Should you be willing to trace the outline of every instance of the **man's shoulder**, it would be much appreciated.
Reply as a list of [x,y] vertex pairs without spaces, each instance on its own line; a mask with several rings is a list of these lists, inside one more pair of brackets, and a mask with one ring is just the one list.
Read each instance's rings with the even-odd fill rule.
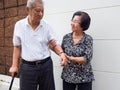
[[49,22],[44,19],[42,19],[41,22],[43,25],[51,26]]
[[48,21],[42,19],[40,23],[41,23],[41,24],[45,29],[49,31],[53,30],[53,28]]
[[24,18],[19,20],[15,23],[18,24],[24,24],[26,22],[26,18]]

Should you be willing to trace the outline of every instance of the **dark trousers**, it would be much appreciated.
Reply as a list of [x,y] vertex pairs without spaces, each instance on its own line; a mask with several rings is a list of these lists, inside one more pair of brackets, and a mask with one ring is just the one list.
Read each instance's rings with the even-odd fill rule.
[[[63,79],[63,90],[88,90],[92,90],[92,82],[86,83],[81,83],[77,84],[65,82]],[[78,89],[76,89],[76,88],[77,88]]]
[[54,80],[53,73],[53,63],[50,57],[50,60],[49,60],[46,62],[42,64],[36,65],[38,66],[34,65],[31,65],[23,63],[21,64],[20,69],[20,90],[55,90]]

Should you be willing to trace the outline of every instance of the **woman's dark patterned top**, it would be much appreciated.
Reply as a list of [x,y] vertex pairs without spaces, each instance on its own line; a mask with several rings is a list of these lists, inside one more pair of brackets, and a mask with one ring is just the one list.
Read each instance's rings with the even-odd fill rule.
[[93,40],[91,36],[85,33],[84,34],[83,38],[76,44],[75,45],[72,37],[72,33],[70,33],[68,34],[63,37],[62,46],[63,49],[66,54],[70,56],[79,57],[84,57],[87,63],[85,64],[80,64],[76,62],[70,61],[69,60],[67,66],[64,67],[62,73],[61,78],[67,82],[72,83],[81,83],[90,82],[94,80],[94,77],[90,61],[91,61],[93,53]]

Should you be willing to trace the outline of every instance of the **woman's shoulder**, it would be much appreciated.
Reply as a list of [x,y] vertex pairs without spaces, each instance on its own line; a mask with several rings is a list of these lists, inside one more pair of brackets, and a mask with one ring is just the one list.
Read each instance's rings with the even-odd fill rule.
[[93,40],[93,37],[90,35],[85,33],[85,37],[86,39]]
[[68,33],[64,35],[63,38],[66,38],[71,37],[72,33]]

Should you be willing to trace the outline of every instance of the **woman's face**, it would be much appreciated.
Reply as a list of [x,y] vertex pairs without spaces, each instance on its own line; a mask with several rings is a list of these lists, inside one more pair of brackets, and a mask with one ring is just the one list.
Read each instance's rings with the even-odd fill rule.
[[75,15],[71,21],[71,28],[73,32],[81,30],[80,22],[81,20],[81,16]]

